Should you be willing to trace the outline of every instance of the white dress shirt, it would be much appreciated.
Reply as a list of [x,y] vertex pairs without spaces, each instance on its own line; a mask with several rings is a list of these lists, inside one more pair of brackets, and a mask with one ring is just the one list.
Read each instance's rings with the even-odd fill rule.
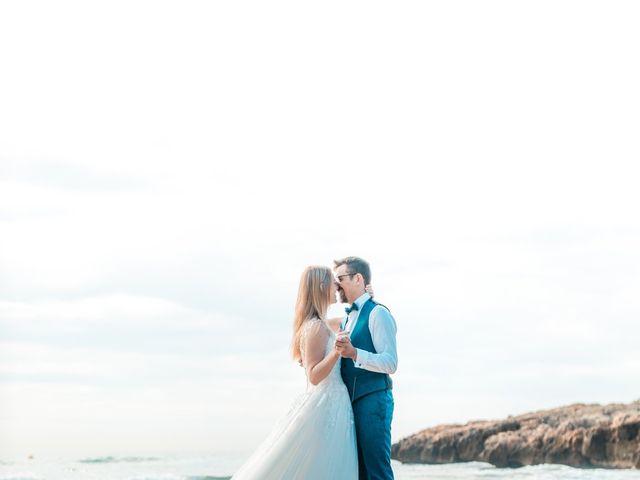
[[[375,305],[371,312],[369,319],[369,328],[374,347],[377,353],[369,352],[362,349],[356,348],[357,354],[355,366],[367,370],[380,373],[393,374],[397,368],[397,353],[396,336],[397,328],[395,320],[388,310],[380,305]],[[369,294],[365,293],[356,299],[354,303],[358,305],[358,310],[350,312],[345,322],[344,331],[353,332],[358,320],[359,314],[365,302],[371,298]]]

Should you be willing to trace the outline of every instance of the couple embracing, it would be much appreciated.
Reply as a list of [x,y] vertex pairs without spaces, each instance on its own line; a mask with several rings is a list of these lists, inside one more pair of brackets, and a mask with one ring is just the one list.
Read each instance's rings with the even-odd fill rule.
[[[391,466],[391,424],[394,406],[391,375],[397,369],[396,324],[388,309],[373,300],[370,287],[371,275],[369,264],[358,256],[336,260],[333,271],[327,266],[310,266],[305,269],[301,278],[295,310],[292,345],[292,355],[306,369],[307,391],[297,398],[287,413],[243,466],[233,475],[232,480],[389,480],[394,478]],[[337,295],[342,302],[351,304],[346,310],[346,317],[327,319],[329,305],[337,302]]]

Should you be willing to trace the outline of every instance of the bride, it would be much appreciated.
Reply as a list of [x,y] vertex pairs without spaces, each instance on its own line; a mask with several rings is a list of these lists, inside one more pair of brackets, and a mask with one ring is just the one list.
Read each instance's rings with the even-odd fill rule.
[[329,305],[336,302],[336,286],[331,269],[323,266],[309,266],[304,271],[300,281],[293,325],[292,356],[304,366],[307,379],[307,391],[296,399],[285,416],[279,420],[274,429],[241,468],[233,475],[232,480],[356,480],[358,476],[358,464],[352,406],[340,373],[340,356],[334,347],[335,338],[340,329],[340,318],[327,320],[326,316]]

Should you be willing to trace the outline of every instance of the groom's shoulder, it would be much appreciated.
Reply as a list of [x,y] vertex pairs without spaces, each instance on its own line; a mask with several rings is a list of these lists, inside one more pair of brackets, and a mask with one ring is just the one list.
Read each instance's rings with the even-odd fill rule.
[[374,307],[373,308],[379,307],[383,307],[385,309],[390,313],[390,309],[387,306],[372,299],[370,300],[374,303]]
[[389,308],[385,305],[378,302],[374,301],[374,306],[372,310],[372,318],[375,323],[382,322],[383,324],[392,325],[395,330],[396,328],[396,321]]

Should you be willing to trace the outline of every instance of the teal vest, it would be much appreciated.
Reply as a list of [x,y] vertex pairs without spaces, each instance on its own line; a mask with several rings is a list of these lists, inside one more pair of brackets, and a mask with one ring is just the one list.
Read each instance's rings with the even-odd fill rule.
[[[392,380],[388,374],[373,372],[356,367],[353,360],[349,358],[342,358],[341,363],[341,372],[342,378],[348,390],[352,403],[366,395],[381,390],[392,389]],[[369,320],[370,314],[374,307],[379,304],[369,298],[363,305],[360,311],[355,328],[351,334],[351,342],[354,347],[374,353],[377,353],[373,344],[369,327]]]

